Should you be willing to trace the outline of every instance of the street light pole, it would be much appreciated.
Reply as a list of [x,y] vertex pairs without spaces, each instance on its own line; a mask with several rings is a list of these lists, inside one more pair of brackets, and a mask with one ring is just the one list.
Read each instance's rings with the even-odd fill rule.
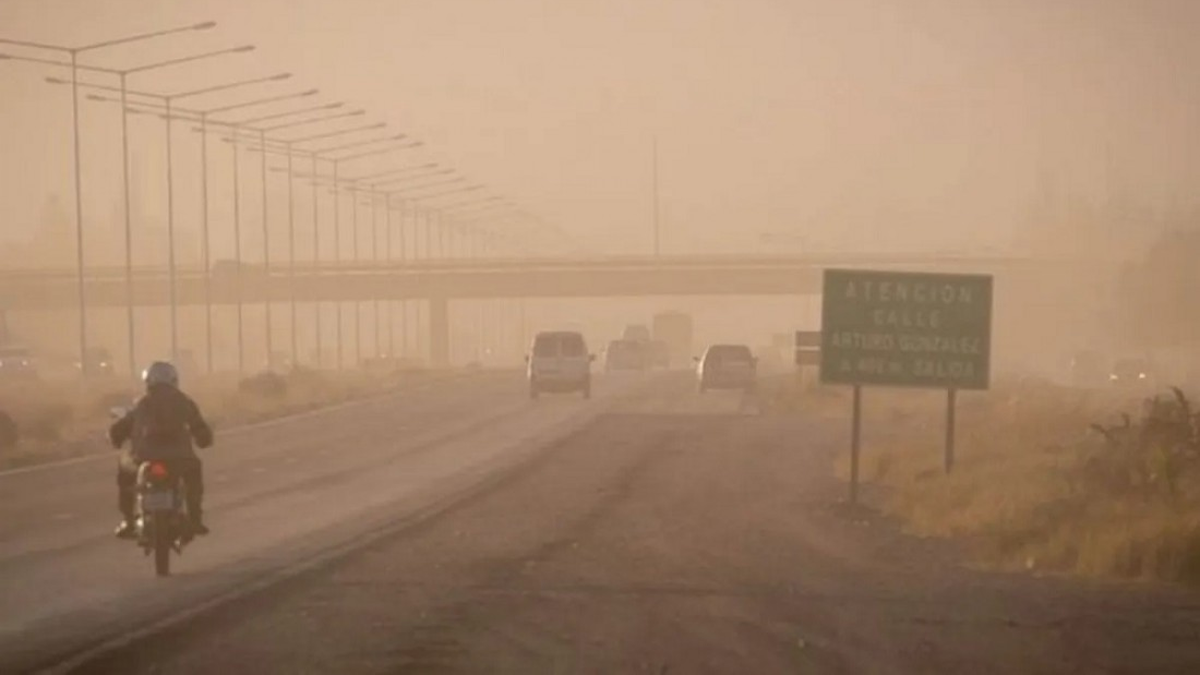
[[[313,253],[313,272],[314,288],[316,288],[316,281],[320,266],[320,237],[318,192],[319,194],[319,183],[317,177],[317,153],[311,153],[312,169],[312,191]],[[315,364],[318,369],[323,366],[322,343],[321,304],[319,297],[314,300],[314,325],[315,329],[314,340],[315,353],[314,358]]]
[[73,168],[76,216],[76,237],[77,290],[79,306],[79,333],[81,374],[86,376],[89,370],[87,340],[86,299],[84,271],[84,249],[81,171],[78,93],[78,50],[71,50],[72,110],[72,139],[74,159]]
[[233,216],[234,234],[236,315],[238,354],[237,358],[239,375],[245,375],[245,368],[244,357],[245,353],[244,332],[244,308],[242,279],[243,269],[241,246],[240,199],[239,158],[238,145],[234,142],[231,146],[233,162]]
[[204,283],[205,307],[205,323],[206,369],[210,376],[214,371],[213,358],[212,303],[211,280],[210,233],[208,191],[208,162],[207,113],[201,113],[201,191],[202,195],[201,206],[202,218],[201,222],[202,232],[201,252]]
[[[390,195],[384,194],[385,223],[385,255],[388,271],[393,270],[393,251],[392,212]],[[387,304],[388,344],[388,354],[394,367],[397,363],[395,347],[394,330],[394,319],[393,312],[395,305],[395,301],[389,297]]]
[[[332,163],[333,167],[333,174],[335,207],[334,230],[334,243],[335,249],[334,258],[336,264],[341,262],[340,196],[339,183],[339,161],[335,159]],[[339,298],[335,305],[336,332],[335,336],[337,344],[336,351],[336,363],[339,370],[344,368],[344,353],[342,303]]]
[[[356,154],[338,157],[327,157],[333,168],[332,182],[334,194],[334,260],[339,263],[341,259],[340,191],[342,183],[340,176],[340,166],[343,162],[420,146],[422,142],[418,141],[399,146],[361,152]],[[330,154],[355,148],[398,140],[406,137],[402,134],[354,142],[335,147],[307,151],[313,162],[314,192],[319,181],[316,160]],[[342,303],[339,299],[335,302],[336,338],[336,364],[340,370],[344,365],[344,352]],[[281,151],[291,155],[294,144],[377,128],[385,125],[378,124],[352,129],[347,129],[306,138],[281,141],[286,147]],[[350,187],[355,201],[352,214],[352,226],[355,239],[353,248],[355,260],[358,261],[357,198],[357,189]],[[259,135],[260,149],[264,154],[276,151],[267,145],[265,137]],[[360,325],[356,330],[356,353],[361,359],[361,341],[359,337],[361,330]],[[318,306],[316,316],[317,320],[318,340],[320,331],[320,312]],[[318,268],[319,264],[314,243],[314,269]],[[360,303],[356,302],[356,322],[360,316],[359,307]],[[309,123],[317,120],[310,120],[300,123]],[[314,232],[314,242],[318,235]]]
[[[352,187],[350,193],[352,200],[351,231],[353,239],[352,244],[352,252],[353,260],[356,265],[360,263],[358,217],[358,193],[356,188]],[[354,328],[355,366],[360,368],[362,364],[361,351],[361,301],[356,298],[354,305]]]
[[122,72],[120,76],[120,85],[122,164],[123,201],[125,258],[125,276],[127,311],[127,342],[130,376],[131,380],[137,378],[137,368],[135,334],[135,300],[134,295],[131,205],[130,164],[128,134],[128,122],[126,73]]
[[86,376],[89,370],[88,349],[86,293],[84,274],[84,250],[81,163],[78,93],[78,73],[79,69],[101,70],[81,66],[77,60],[81,53],[118,45],[194,30],[206,30],[215,26],[214,21],[196,24],[109,40],[79,47],[67,47],[27,41],[0,38],[0,44],[29,47],[69,54],[72,92],[72,129],[73,175],[75,198],[76,257],[77,275],[77,294],[79,306],[79,341],[81,374]]
[[260,129],[259,140],[264,150],[260,161],[262,194],[261,203],[261,211],[263,242],[263,275],[265,279],[264,295],[266,365],[267,369],[271,369],[273,365],[273,351],[271,303],[272,297],[270,279],[270,240],[268,214],[268,192],[267,173],[266,132]]
[[[377,220],[378,210],[376,207],[376,202],[375,195],[371,195],[371,230],[372,252],[372,261],[376,270],[379,268],[378,225]],[[378,294],[374,294],[373,305],[375,342],[375,357],[379,358],[381,354],[380,305]]]
[[290,327],[291,349],[293,368],[299,361],[297,331],[295,276],[295,227],[293,197],[292,152],[292,145],[287,143],[287,175],[288,223],[289,233],[288,237],[289,263],[288,267],[290,298]]
[[[80,52],[192,30],[206,30],[216,25],[210,22],[189,26],[99,43],[79,48],[72,48],[10,40],[0,40],[0,42],[65,52],[70,55],[70,61],[65,63],[35,58],[5,56],[9,58],[70,67],[71,74],[74,166],[76,199],[77,263],[79,274],[81,372],[86,375],[88,366],[87,352],[86,301],[83,274],[83,238],[82,215],[78,96],[80,86],[95,87],[78,81],[79,69],[119,75],[122,110],[123,175],[125,210],[127,319],[129,356],[131,375],[136,374],[132,269],[132,240],[130,216],[127,119],[127,75],[226,54],[253,50],[252,46],[227,49],[179,58],[122,70],[79,65],[77,57]],[[174,320],[172,326],[173,353],[175,345]],[[168,114],[168,142],[170,133],[170,118]],[[172,168],[168,157],[168,175]],[[168,204],[173,199],[169,193]],[[172,301],[172,313],[176,307]],[[169,221],[173,214],[168,212]]]
[[[261,154],[262,186],[262,206],[264,249],[264,268],[269,279],[270,267],[269,249],[270,245],[268,210],[268,190],[266,160],[268,154],[278,152],[286,155],[288,163],[289,241],[290,258],[289,267],[291,294],[292,358],[294,363],[297,359],[298,344],[296,335],[295,256],[294,210],[292,204],[292,155],[296,144],[379,128],[386,126],[381,123],[334,131],[303,138],[275,141],[266,137],[268,131],[310,124],[345,117],[361,115],[363,110],[315,119],[307,119],[258,129],[258,150]],[[267,296],[265,305],[266,327],[266,343],[268,354],[268,365],[272,360],[273,349],[271,305],[271,298]],[[269,139],[283,146],[278,151],[268,144]],[[276,117],[289,116],[296,112],[272,116]],[[329,151],[314,151],[314,156]],[[355,143],[350,146],[356,146],[362,143]],[[367,143],[380,142],[376,140]]]
[[165,126],[166,134],[167,188],[168,232],[168,263],[170,320],[171,360],[178,363],[178,332],[177,313],[175,237],[173,198],[174,194],[174,188],[172,158],[172,131],[171,110],[172,98],[167,98],[165,102],[167,117]]

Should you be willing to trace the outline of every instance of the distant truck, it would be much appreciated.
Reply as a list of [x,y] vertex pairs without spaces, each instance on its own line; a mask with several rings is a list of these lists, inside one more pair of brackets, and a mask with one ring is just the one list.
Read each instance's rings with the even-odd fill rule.
[[644,325],[636,324],[634,325],[627,325],[624,330],[622,335],[622,339],[627,341],[643,343],[651,341],[651,330]]
[[653,340],[666,343],[669,356],[670,367],[680,367],[691,363],[693,355],[693,321],[691,316],[685,312],[660,312],[652,318],[652,328]]

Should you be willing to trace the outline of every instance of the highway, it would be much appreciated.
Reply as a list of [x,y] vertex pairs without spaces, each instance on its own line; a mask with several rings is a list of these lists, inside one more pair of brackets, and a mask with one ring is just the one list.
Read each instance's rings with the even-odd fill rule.
[[523,451],[568,430],[599,410],[623,388],[599,380],[592,403],[571,396],[530,403],[521,379],[510,372],[429,384],[422,388],[330,411],[218,434],[218,445],[204,453],[207,482],[207,515],[215,534],[194,543],[175,561],[178,574],[165,584],[153,577],[150,561],[130,542],[118,542],[110,535],[116,520],[113,457],[106,455],[63,465],[0,474],[0,656],[0,673],[18,672],[112,637],[191,605],[276,574],[417,511],[520,458]]
[[598,380],[594,401],[568,396],[529,401],[517,374],[489,373],[320,413],[220,434],[220,445],[206,455],[213,534],[187,550],[170,579],[156,579],[138,551],[108,534],[115,520],[110,457],[0,476],[0,672],[13,673],[53,666],[60,672],[197,673],[225,672],[452,673],[921,673],[1200,672],[1200,598],[1185,590],[1147,585],[1109,584],[972,570],[955,546],[906,536],[895,522],[839,503],[845,486],[832,477],[831,462],[845,448],[845,420],[825,415],[759,416],[735,393],[696,394],[686,373]]

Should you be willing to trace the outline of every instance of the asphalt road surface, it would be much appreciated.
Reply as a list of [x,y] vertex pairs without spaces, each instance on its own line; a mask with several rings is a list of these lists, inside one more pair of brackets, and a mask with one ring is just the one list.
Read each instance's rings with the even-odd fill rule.
[[892,522],[839,505],[845,488],[831,477],[830,460],[845,444],[845,425],[816,417],[755,416],[736,394],[695,394],[686,375],[601,382],[595,401],[550,397],[531,403],[515,375],[492,375],[228,435],[208,464],[214,533],[179,559],[179,576],[158,580],[136,550],[110,539],[111,471],[86,464],[1,477],[0,534],[0,673],[64,662],[85,673],[561,673],[1200,673],[1200,597],[1180,589],[995,574],[969,570],[951,546],[902,536]]

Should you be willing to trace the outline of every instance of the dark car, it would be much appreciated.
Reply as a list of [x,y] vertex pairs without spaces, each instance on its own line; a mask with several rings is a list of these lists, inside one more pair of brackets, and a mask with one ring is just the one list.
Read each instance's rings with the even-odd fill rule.
[[698,364],[697,368],[698,390],[702,393],[711,389],[738,389],[748,391],[754,389],[756,380],[757,362],[748,346],[733,344],[717,344],[709,347],[702,357],[697,358]]
[[1146,358],[1126,358],[1115,362],[1109,376],[1109,380],[1113,385],[1127,387],[1145,387],[1153,385],[1155,378],[1154,365]]
[[75,361],[76,368],[90,376],[108,376],[114,374],[114,366],[112,356],[108,349],[104,348],[91,348],[86,351],[85,361]]

